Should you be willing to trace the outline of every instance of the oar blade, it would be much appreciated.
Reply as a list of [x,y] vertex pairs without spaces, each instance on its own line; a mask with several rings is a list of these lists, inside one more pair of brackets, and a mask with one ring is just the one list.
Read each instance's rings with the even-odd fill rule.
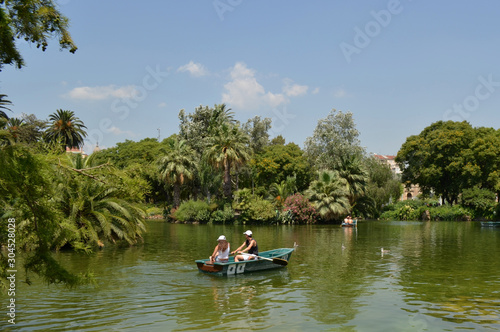
[[277,258],[273,258],[273,263],[276,264],[283,266],[286,266],[288,263],[289,262],[283,259]]

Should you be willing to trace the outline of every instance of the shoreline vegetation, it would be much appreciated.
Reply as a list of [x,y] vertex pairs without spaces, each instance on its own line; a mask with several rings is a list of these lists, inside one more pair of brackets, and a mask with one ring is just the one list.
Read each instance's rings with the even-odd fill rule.
[[[0,118],[0,227],[6,228],[7,220],[16,219],[16,250],[26,252],[25,266],[28,284],[30,274],[40,275],[47,283],[63,283],[69,286],[92,282],[93,274],[75,275],[54,258],[54,252],[65,249],[88,253],[113,245],[133,245],[141,241],[146,228],[145,219],[164,220],[175,223],[224,224],[340,224],[347,214],[361,220],[496,220],[499,211],[498,196],[500,189],[500,151],[491,151],[496,147],[500,148],[500,131],[489,128],[473,128],[466,122],[440,122],[432,124],[419,135],[409,137],[395,158],[402,172],[396,174],[389,166],[366,152],[361,146],[352,113],[332,110],[326,118],[321,120],[302,148],[292,142],[288,144],[282,136],[270,137],[271,119],[255,117],[241,124],[225,104],[198,108],[191,114],[179,111],[179,132],[161,141],[150,137],[137,142],[127,140],[114,147],[95,151],[87,157],[80,149],[86,136],[86,127],[73,111],[58,110],[46,120],[39,120],[33,115],[25,115],[20,119],[9,118],[5,112]],[[0,251],[0,276],[5,290],[7,285],[8,252]],[[419,185],[421,192],[418,199],[402,200],[404,186]],[[4,249],[9,239],[2,232],[0,243]]]

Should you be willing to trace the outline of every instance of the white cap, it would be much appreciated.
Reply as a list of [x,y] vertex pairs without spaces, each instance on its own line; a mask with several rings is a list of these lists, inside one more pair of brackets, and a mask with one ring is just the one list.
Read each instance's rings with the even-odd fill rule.
[[224,235],[222,235],[218,237],[220,238],[217,239],[217,241],[221,241],[224,240],[225,242],[226,238]]
[[248,230],[243,233],[244,234],[251,237],[252,235],[252,231],[250,230]]

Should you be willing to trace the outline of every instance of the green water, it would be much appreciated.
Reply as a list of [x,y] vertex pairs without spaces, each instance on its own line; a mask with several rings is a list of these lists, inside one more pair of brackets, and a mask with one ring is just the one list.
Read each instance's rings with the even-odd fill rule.
[[[61,286],[48,286],[37,280],[30,286],[18,282],[16,296],[17,312],[15,328],[8,324],[5,313],[0,323],[1,331],[191,331],[195,330],[336,331],[500,331],[500,228],[481,228],[477,222],[360,222],[357,228],[342,228],[338,226],[252,226],[260,251],[299,244],[286,268],[245,275],[215,277],[199,273],[193,260],[209,257],[219,235],[225,234],[234,250],[244,241],[243,226],[180,225],[155,221],[148,223],[149,231],[141,245],[124,248],[107,248],[89,256],[60,252],[57,257],[74,271],[95,271],[98,288],[87,286],[69,290]],[[4,293],[0,299],[4,308],[9,301]],[[390,252],[381,253],[381,247]]]

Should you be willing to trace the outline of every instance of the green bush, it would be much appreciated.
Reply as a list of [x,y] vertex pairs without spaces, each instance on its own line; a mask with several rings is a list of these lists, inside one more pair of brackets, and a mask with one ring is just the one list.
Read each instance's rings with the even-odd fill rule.
[[245,188],[235,192],[235,199],[233,203],[234,209],[240,212],[240,219],[243,223],[252,222],[267,223],[271,223],[275,220],[276,216],[275,208],[272,203],[268,201],[257,195],[252,195],[250,189]]
[[274,205],[270,202],[261,198],[261,197],[257,196],[257,197],[251,200],[248,208],[243,215],[246,219],[245,221],[264,223],[272,223],[276,217],[276,213]]
[[422,216],[427,209],[429,211],[431,220],[438,221],[458,221],[469,220],[473,218],[474,214],[471,210],[458,205],[451,206],[447,205],[437,206],[433,203],[422,201],[415,203],[417,201],[403,201],[386,208],[386,211],[381,215],[381,219],[386,220],[422,220]]
[[496,197],[495,193],[487,189],[474,188],[470,188],[463,191],[461,198],[461,202],[463,206],[473,211],[474,213],[474,218],[489,219],[495,219]]
[[472,219],[472,213],[468,210],[459,205],[451,206],[447,205],[436,207],[432,207],[429,209],[431,217],[431,220],[440,221],[438,220],[445,221],[461,221],[468,220]]
[[223,224],[230,223],[234,221],[234,211],[229,204],[226,204],[223,210],[217,210],[213,212],[212,213],[211,218],[211,222],[215,224]]
[[182,222],[196,222],[205,223],[209,221],[210,214],[209,207],[208,203],[200,200],[196,201],[192,200],[189,200],[182,203],[179,207],[173,214],[174,218]]

